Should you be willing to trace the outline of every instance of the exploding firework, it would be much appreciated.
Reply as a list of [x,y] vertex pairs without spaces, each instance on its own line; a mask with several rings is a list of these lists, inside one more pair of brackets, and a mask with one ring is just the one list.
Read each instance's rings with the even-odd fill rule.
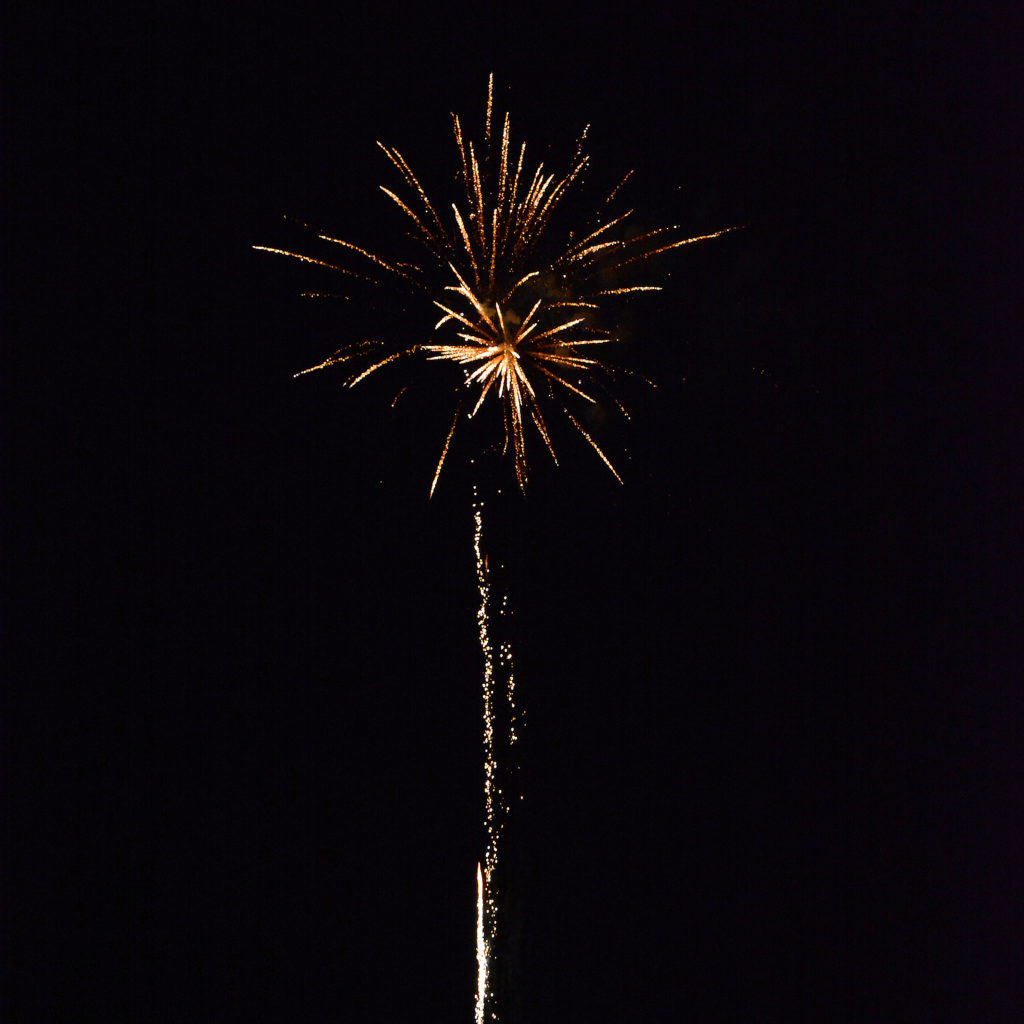
[[[411,235],[425,253],[415,262],[387,258],[319,231],[318,238],[356,257],[359,269],[285,249],[255,246],[379,286],[391,282],[422,297],[442,315],[431,328],[426,318],[387,338],[358,338],[298,376],[341,364],[351,370],[345,382],[352,387],[386,367],[418,360],[457,367],[454,413],[431,484],[433,494],[460,419],[473,419],[490,394],[502,409],[504,453],[510,451],[520,489],[525,490],[528,475],[527,432],[530,423],[557,464],[548,417],[556,413],[580,433],[621,484],[616,467],[578,419],[583,403],[598,404],[594,391],[604,391],[624,414],[626,410],[610,389],[616,369],[599,354],[620,338],[614,326],[613,305],[631,294],[661,290],[632,276],[658,254],[736,230],[730,228],[695,237],[680,237],[678,226],[628,233],[629,210],[618,214],[614,204],[631,170],[580,227],[557,230],[555,213],[588,166],[584,130],[565,174],[545,173],[543,163],[528,171],[525,142],[513,153],[509,115],[505,114],[500,132],[493,131],[493,75],[489,81],[483,144],[479,149],[465,137],[459,117],[452,115],[462,197],[451,205],[450,221],[442,218],[406,160],[397,150],[378,143],[413,195],[406,201],[385,186],[380,187],[412,223]],[[477,960],[476,1023],[499,1020],[491,972],[498,944],[499,845],[510,819],[511,794],[503,783],[512,779],[521,713],[516,703],[514,665],[510,643],[494,635],[509,610],[504,596],[495,616],[492,574],[483,547],[483,502],[474,496],[474,553],[480,602],[477,617],[483,664],[484,821],[487,847],[477,870],[476,956]],[[407,375],[396,402],[412,378]]]
[[490,393],[501,404],[504,427],[504,452],[511,450],[519,487],[525,490],[528,472],[526,427],[531,423],[554,460],[558,461],[548,424],[550,413],[564,416],[621,483],[618,470],[579,420],[580,403],[598,404],[593,392],[607,389],[616,371],[598,352],[619,339],[608,315],[614,303],[631,294],[661,290],[657,285],[631,278],[650,259],[666,251],[728,233],[730,228],[699,236],[679,238],[676,225],[626,235],[632,210],[616,213],[614,203],[631,170],[581,228],[557,231],[555,213],[588,166],[585,128],[565,174],[546,173],[543,162],[529,173],[525,141],[514,154],[508,113],[494,131],[492,75],[489,81],[483,144],[479,149],[465,136],[460,118],[452,114],[462,198],[451,204],[450,220],[441,216],[405,159],[396,149],[378,144],[412,193],[408,202],[387,187],[380,187],[411,222],[411,235],[425,252],[416,263],[389,259],[319,231],[318,238],[358,258],[359,270],[284,249],[255,246],[379,285],[389,281],[427,297],[441,315],[428,335],[426,320],[399,337],[355,340],[297,376],[345,363],[351,371],[346,383],[352,387],[386,367],[417,358],[454,364],[463,371],[455,387],[455,410],[430,488],[432,496],[460,419],[475,417]]

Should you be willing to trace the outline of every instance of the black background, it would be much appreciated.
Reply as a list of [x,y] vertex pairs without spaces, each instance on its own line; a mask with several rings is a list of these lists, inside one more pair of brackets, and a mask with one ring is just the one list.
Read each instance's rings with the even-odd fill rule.
[[[459,112],[477,135],[490,71],[527,151],[562,166],[582,125],[591,124],[592,182],[601,187],[637,167],[628,205],[693,235],[740,223],[746,230],[679,252],[659,266],[667,289],[634,305],[629,356],[661,386],[634,394],[632,423],[603,435],[624,470],[621,488],[581,440],[567,437],[559,470],[541,468],[526,500],[505,482],[485,513],[511,588],[520,698],[527,711],[515,911],[524,931],[506,1021],[1004,1020],[1019,997],[1019,882],[1008,818],[1020,801],[1015,732],[1020,701],[1006,655],[1014,621],[1012,560],[993,527],[1014,465],[992,426],[1001,403],[985,305],[970,323],[952,296],[980,281],[997,202],[971,179],[996,133],[969,87],[994,96],[1000,83],[980,56],[999,19],[955,22],[930,11],[887,14],[737,6],[368,8],[207,6],[173,13],[138,4],[102,88],[91,93],[76,64],[96,45],[96,26],[73,22],[61,75],[77,94],[67,124],[111,98],[128,150],[109,181],[130,224],[123,260],[129,351],[113,372],[128,392],[127,518],[114,527],[128,573],[129,608],[113,621],[130,688],[99,705],[75,691],[65,725],[38,729],[55,756],[10,820],[16,887],[63,845],[70,867],[42,871],[39,895],[10,900],[12,975],[48,968],[47,981],[13,1004],[11,1020],[76,1019],[117,1006],[139,1021],[469,1020],[474,992],[475,864],[482,854],[479,674],[467,441],[455,445],[435,499],[426,496],[452,403],[421,375],[419,396],[391,411],[389,383],[345,390],[331,373],[291,378],[348,339],[365,308],[305,305],[297,293],[325,285],[324,273],[252,250],[252,244],[301,246],[284,213],[383,252],[404,226],[377,186],[397,181],[374,141],[395,145],[426,180],[444,182],[456,166],[448,111]],[[127,927],[84,909],[99,873],[113,869]],[[96,572],[64,566],[88,622]],[[505,472],[477,454],[489,495]],[[88,162],[107,142],[71,137]],[[44,828],[41,805],[72,795]],[[72,955],[70,939],[86,935],[90,952]],[[105,982],[110,961],[131,981]],[[15,764],[29,740],[7,742]]]

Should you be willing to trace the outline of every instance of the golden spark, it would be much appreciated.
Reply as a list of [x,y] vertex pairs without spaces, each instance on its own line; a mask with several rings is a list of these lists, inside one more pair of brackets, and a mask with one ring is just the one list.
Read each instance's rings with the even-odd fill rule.
[[675,225],[624,237],[620,232],[633,211],[615,214],[610,206],[632,171],[611,192],[584,231],[568,231],[554,249],[547,245],[555,212],[590,163],[583,151],[587,128],[582,133],[567,172],[546,174],[543,163],[528,173],[525,142],[513,153],[509,114],[505,114],[499,131],[493,131],[493,74],[488,84],[485,136],[480,152],[465,135],[458,115],[452,115],[462,191],[461,201],[452,203],[450,223],[443,219],[404,157],[396,149],[377,143],[412,194],[407,201],[386,186],[380,188],[402,212],[429,258],[417,264],[388,260],[357,245],[317,232],[319,239],[359,256],[365,264],[360,272],[282,248],[253,247],[312,263],[343,275],[381,283],[390,281],[424,294],[442,314],[428,340],[361,340],[295,376],[350,361],[359,368],[345,382],[351,387],[387,366],[416,357],[456,364],[462,371],[458,402],[430,489],[432,496],[460,417],[473,418],[490,393],[503,406],[504,451],[511,449],[519,487],[525,490],[527,476],[526,427],[531,423],[557,464],[547,418],[552,407],[581,434],[620,482],[615,466],[568,406],[582,402],[595,406],[613,368],[594,353],[618,339],[613,329],[600,326],[598,316],[621,297],[661,289],[644,282],[617,283],[621,273],[672,249],[721,236],[736,227],[694,237],[672,238],[681,230]]

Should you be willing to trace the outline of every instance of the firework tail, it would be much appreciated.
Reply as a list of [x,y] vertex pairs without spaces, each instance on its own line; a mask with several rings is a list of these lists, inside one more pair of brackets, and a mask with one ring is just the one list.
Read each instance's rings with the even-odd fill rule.
[[499,921],[499,903],[504,903],[503,882],[509,876],[501,843],[507,833],[513,803],[523,798],[514,792],[518,779],[517,748],[523,721],[516,703],[515,668],[509,636],[511,615],[507,595],[496,585],[495,574],[500,575],[501,565],[484,551],[484,503],[474,488],[474,551],[479,600],[477,619],[483,662],[482,692],[484,773],[484,859],[477,867],[477,965],[476,1024],[499,1020],[498,1009],[509,1002],[511,981],[514,971],[506,921]]

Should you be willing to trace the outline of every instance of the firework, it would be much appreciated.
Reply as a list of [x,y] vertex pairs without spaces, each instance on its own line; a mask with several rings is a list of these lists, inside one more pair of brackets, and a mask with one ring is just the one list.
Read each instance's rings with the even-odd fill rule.
[[[352,266],[284,249],[256,246],[374,285],[396,284],[420,297],[429,316],[393,336],[356,339],[298,376],[341,364],[350,371],[345,383],[352,387],[387,367],[412,364],[412,360],[455,367],[454,411],[431,484],[433,494],[459,422],[475,417],[490,397],[502,410],[504,453],[511,452],[519,487],[525,491],[528,471],[527,431],[535,431],[557,464],[549,423],[552,413],[571,425],[588,443],[620,483],[619,471],[577,417],[586,404],[597,405],[599,390],[627,413],[608,385],[614,381],[614,368],[601,354],[617,340],[613,305],[632,295],[659,290],[658,286],[635,276],[654,256],[737,229],[684,238],[676,226],[629,233],[630,210],[616,212],[615,202],[631,170],[581,226],[558,229],[556,213],[588,167],[584,129],[567,170],[561,175],[527,167],[525,142],[514,150],[508,113],[494,131],[493,75],[489,81],[483,143],[478,147],[465,136],[460,118],[452,115],[462,197],[441,215],[401,153],[378,143],[403,180],[410,197],[380,186],[411,224],[410,234],[422,250],[416,262],[387,258],[318,230],[317,238],[341,251]],[[510,802],[522,713],[517,706],[512,648],[501,636],[508,624],[507,595],[495,610],[492,575],[483,546],[483,503],[474,492],[474,552],[479,601],[477,620],[483,663],[484,822],[487,846],[477,869],[476,957],[477,961],[476,1024],[499,1021],[492,981],[496,962],[500,967],[498,914],[500,842],[512,816]],[[408,373],[393,405],[410,384]]]
[[603,347],[618,340],[609,315],[613,304],[632,294],[661,290],[657,285],[631,278],[652,257],[679,247],[723,235],[734,227],[695,237],[680,237],[676,225],[624,236],[632,210],[616,213],[615,200],[632,171],[621,180],[582,228],[558,231],[555,214],[589,165],[583,150],[587,129],[580,135],[573,158],[564,173],[547,173],[542,162],[529,172],[525,142],[515,151],[507,112],[495,132],[493,74],[489,81],[483,144],[479,147],[466,137],[459,116],[452,114],[462,195],[442,217],[399,150],[378,143],[410,193],[407,201],[386,186],[380,188],[405,215],[422,253],[417,262],[390,260],[361,247],[318,231],[318,238],[340,249],[360,269],[278,248],[254,247],[324,267],[338,274],[378,284],[391,281],[424,297],[441,315],[427,335],[428,320],[412,328],[411,337],[357,340],[295,376],[346,363],[351,371],[346,383],[352,387],[383,368],[415,359],[454,364],[462,371],[455,387],[455,409],[430,488],[432,496],[460,419],[474,417],[490,394],[501,405],[504,428],[503,452],[511,451],[519,487],[525,490],[528,470],[527,429],[530,423],[557,464],[547,418],[554,412],[577,430],[621,483],[616,467],[571,410],[573,406],[599,403],[594,392],[607,390],[615,369],[602,357]]

